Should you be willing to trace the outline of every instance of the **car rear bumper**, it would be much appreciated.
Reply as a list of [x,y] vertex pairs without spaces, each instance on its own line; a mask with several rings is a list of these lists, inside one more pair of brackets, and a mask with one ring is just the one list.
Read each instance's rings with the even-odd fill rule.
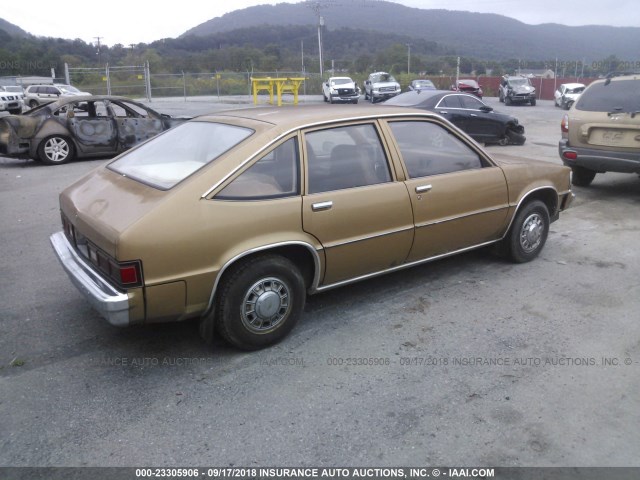
[[[609,171],[613,172],[630,173],[640,173],[640,152],[613,152],[581,147],[576,148],[570,145],[568,139],[561,139],[559,143],[559,155],[564,164],[570,167],[578,166],[601,173]],[[569,151],[576,155],[577,159],[570,159],[565,156]]]
[[129,314],[130,308],[128,295],[116,289],[103,279],[101,275],[82,259],[75,251],[63,232],[58,232],[50,236],[51,243],[58,258],[71,281],[98,312],[111,324],[117,326],[127,326],[131,323]]

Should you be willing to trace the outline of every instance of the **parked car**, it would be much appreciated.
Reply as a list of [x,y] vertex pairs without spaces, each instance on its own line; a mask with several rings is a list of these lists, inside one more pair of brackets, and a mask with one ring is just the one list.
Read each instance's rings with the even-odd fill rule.
[[359,90],[355,82],[349,77],[330,77],[327,81],[323,83],[323,97],[325,102],[334,103],[352,103],[357,104],[360,96]]
[[640,174],[640,75],[626,75],[596,81],[589,85],[561,122],[561,131],[562,137],[559,143],[559,154],[564,164],[571,167],[573,172],[573,184],[587,187],[594,179],[597,173],[619,172]]
[[0,91],[0,111],[8,111],[10,114],[17,115],[21,113],[23,109],[23,101],[18,93],[11,92],[5,91]]
[[365,100],[370,100],[372,104],[374,102],[390,98],[401,93],[401,89],[400,85],[393,76],[385,72],[376,72],[370,74],[364,85],[365,94]]
[[90,93],[81,91],[71,85],[59,84],[53,84],[51,85],[30,85],[25,90],[25,104],[32,108],[57,100],[62,97],[82,96],[91,95]]
[[471,79],[460,79],[457,83],[451,86],[451,90],[461,92],[470,93],[476,96],[482,100],[483,92],[481,87],[475,80]]
[[429,90],[425,91],[406,92],[383,103],[382,105],[402,106],[418,108],[437,113],[444,117],[479,142],[490,143],[497,143],[501,145],[513,144],[522,145],[526,140],[524,133],[524,128],[515,117],[497,112],[473,95],[448,91]]
[[499,88],[499,101],[505,103],[505,105],[510,105],[513,103],[528,103],[532,106],[536,106],[536,91],[528,77],[520,76],[503,76]]
[[570,169],[549,162],[492,157],[475,142],[439,116],[416,109],[310,105],[289,109],[271,107],[222,112],[188,121],[123,154],[68,187],[59,197],[63,229],[50,238],[56,253],[75,286],[110,323],[120,326],[200,317],[201,334],[209,340],[215,330],[233,346],[250,350],[268,346],[286,337],[301,316],[307,293],[311,294],[483,246],[496,245],[516,263],[533,260],[544,247],[550,225],[571,202]]
[[24,91],[22,87],[18,85],[14,85],[8,86],[4,85],[6,86],[0,86],[0,92],[5,91],[3,92],[13,93],[17,95],[20,99],[24,99]]
[[100,96],[74,96],[60,99],[33,109],[18,116],[6,116],[0,119],[0,153],[16,157],[29,157],[47,164],[62,164],[70,161],[77,157],[90,157],[115,155],[185,120],[184,118],[173,118],[159,113],[139,103],[124,97]]
[[425,79],[415,79],[417,80],[412,80],[408,87],[408,91],[421,90],[436,90],[436,86],[431,80]]
[[565,84],[561,84],[555,92],[554,97],[555,106],[560,107],[568,111],[578,98],[585,88],[585,85],[580,83],[567,83]]

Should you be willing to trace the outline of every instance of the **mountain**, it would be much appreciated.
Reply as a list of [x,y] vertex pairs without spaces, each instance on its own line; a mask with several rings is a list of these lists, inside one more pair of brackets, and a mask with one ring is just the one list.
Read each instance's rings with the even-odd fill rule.
[[320,4],[328,35],[333,30],[346,27],[350,28],[397,34],[428,40],[453,49],[459,55],[470,56],[493,60],[516,59],[536,61],[545,60],[584,60],[591,62],[613,55],[621,59],[633,59],[637,57],[637,46],[640,42],[640,27],[583,26],[573,27],[555,24],[529,25],[501,15],[444,10],[412,8],[386,1],[342,0],[340,3],[321,2],[287,3],[256,6],[234,11],[207,21],[185,32],[181,37],[194,36],[206,36],[238,29],[267,25],[317,25],[318,19],[309,4]]
[[19,27],[1,18],[0,19],[0,30],[4,30],[8,35],[16,37],[28,37],[29,35],[28,33]]

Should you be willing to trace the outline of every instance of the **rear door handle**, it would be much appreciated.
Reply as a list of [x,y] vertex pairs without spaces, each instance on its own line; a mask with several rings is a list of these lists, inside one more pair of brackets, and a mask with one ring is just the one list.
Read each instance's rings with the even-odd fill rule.
[[333,205],[333,201],[323,201],[325,202],[320,202],[312,204],[312,211],[320,211],[327,210],[331,209]]
[[432,185],[430,183],[429,185],[417,186],[415,189],[416,193],[424,193],[429,191],[432,189]]

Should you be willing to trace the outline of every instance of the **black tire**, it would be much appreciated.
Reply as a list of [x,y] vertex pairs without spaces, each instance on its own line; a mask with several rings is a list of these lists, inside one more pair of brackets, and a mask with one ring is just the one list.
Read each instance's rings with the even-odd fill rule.
[[513,131],[515,130],[508,129],[506,132],[506,136],[508,139],[508,143],[514,145],[522,145],[526,142],[526,138],[523,134]]
[[506,253],[509,259],[516,263],[523,263],[528,262],[537,257],[545,245],[549,230],[550,220],[549,212],[547,206],[541,201],[537,200],[533,200],[522,206],[518,212],[509,232],[503,241]]
[[328,100],[325,94],[323,92],[323,98],[324,102],[328,102]]
[[332,104],[334,103],[333,97],[330,96],[329,99],[329,103]]
[[570,109],[574,102],[572,101],[568,101],[563,105],[563,109],[566,110],[570,110]]
[[510,97],[506,96],[504,99],[504,101],[505,105],[510,106],[512,102]]
[[504,103],[504,99],[501,90],[499,93],[499,101],[500,103]]
[[73,159],[75,155],[75,148],[73,142],[65,136],[54,135],[44,139],[38,147],[38,158],[44,163],[50,165],[58,165],[67,163]]
[[358,104],[358,100],[356,99],[355,101],[354,99],[352,103],[354,104]]
[[371,104],[377,103],[376,102],[376,100],[374,96],[372,95],[371,94],[370,99]]
[[587,169],[583,167],[576,166],[572,168],[572,184],[575,185],[585,187],[589,186],[595,178],[597,172]]
[[29,103],[29,107],[31,108],[35,108],[39,105],[37,101],[35,100],[31,100]]
[[218,331],[227,342],[242,350],[256,350],[275,344],[287,336],[297,323],[303,310],[305,301],[305,282],[298,268],[289,260],[278,255],[265,255],[252,258],[237,264],[226,274],[218,296],[216,316]]
[[532,106],[536,106],[536,100],[535,98],[530,100],[530,105]]
[[369,99],[368,93],[367,92],[365,88],[364,93],[364,97],[365,101]]

